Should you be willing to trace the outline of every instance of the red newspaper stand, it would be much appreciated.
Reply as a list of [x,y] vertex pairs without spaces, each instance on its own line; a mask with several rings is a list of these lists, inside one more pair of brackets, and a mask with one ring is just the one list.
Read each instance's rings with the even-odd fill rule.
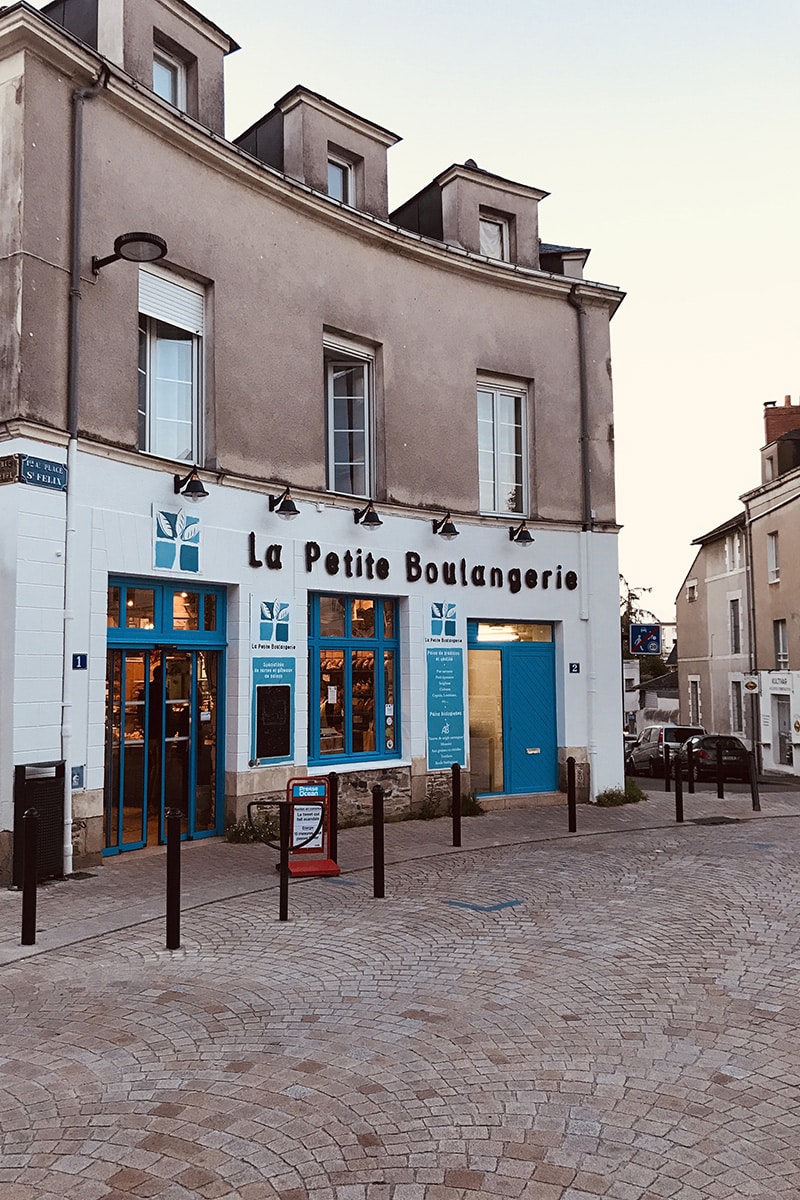
[[328,781],[326,777],[290,778],[287,787],[287,801],[290,805],[291,819],[289,857],[289,872],[293,877],[334,876],[340,874],[340,867],[329,857],[330,833],[329,827],[330,815]]

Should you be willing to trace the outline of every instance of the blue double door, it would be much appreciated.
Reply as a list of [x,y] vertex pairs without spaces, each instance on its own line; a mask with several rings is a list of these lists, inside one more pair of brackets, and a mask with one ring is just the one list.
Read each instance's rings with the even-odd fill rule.
[[558,783],[558,759],[555,672],[555,650],[551,625],[518,623],[514,625],[470,622],[469,652],[470,761],[473,790],[481,794],[522,794],[555,791]]

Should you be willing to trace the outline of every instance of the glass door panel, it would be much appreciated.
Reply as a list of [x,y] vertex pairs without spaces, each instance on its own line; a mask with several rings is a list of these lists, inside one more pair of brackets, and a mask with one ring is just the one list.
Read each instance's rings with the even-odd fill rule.
[[216,827],[217,741],[217,685],[219,662],[219,653],[215,651],[197,652],[196,674],[197,710],[195,745],[196,759],[194,809],[193,827],[196,832],[213,831]]
[[468,651],[468,667],[470,710],[470,767],[473,790],[477,793],[501,793],[504,789],[504,764],[501,650],[480,649]]
[[163,750],[164,758],[163,801],[162,808],[178,808],[188,820],[189,808],[191,759],[190,746],[192,734],[193,652],[170,652],[166,652],[165,704]]

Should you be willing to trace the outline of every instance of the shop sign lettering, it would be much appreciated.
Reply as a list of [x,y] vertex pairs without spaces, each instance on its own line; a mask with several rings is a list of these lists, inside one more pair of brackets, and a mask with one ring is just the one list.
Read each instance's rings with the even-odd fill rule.
[[[488,566],[481,563],[471,563],[466,558],[450,561],[425,561],[417,551],[406,551],[404,556],[405,580],[409,585],[423,580],[430,585],[472,587],[507,588],[513,595],[524,589],[559,590],[575,591],[580,583],[575,570],[564,570],[562,563],[546,569]],[[307,573],[323,572],[330,577],[387,581],[390,576],[390,563],[388,558],[364,551],[360,548],[325,552],[317,541],[306,541],[304,548],[304,560]],[[266,546],[259,557],[255,532],[249,533],[249,565],[254,568],[283,569],[282,545],[275,543]]]

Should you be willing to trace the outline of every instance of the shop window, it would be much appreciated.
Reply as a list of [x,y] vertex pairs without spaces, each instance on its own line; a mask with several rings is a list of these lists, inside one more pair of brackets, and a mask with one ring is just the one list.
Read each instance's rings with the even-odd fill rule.
[[146,582],[120,578],[109,581],[108,593],[107,620],[109,643],[130,644],[161,639],[183,643],[224,644],[224,590],[217,588],[194,588],[190,591],[176,585],[148,586]]
[[316,762],[329,762],[334,759],[398,757],[400,752],[399,732],[398,655],[396,601],[392,599],[320,595],[309,598],[310,758]]
[[527,390],[479,383],[477,398],[480,510],[485,513],[501,514],[526,512],[526,448]]
[[204,334],[205,296],[202,288],[154,267],[141,267],[139,275],[139,378],[138,441],[140,450],[176,461],[199,462],[201,457],[202,355]]
[[324,348],[327,427],[327,486],[330,491],[364,498],[371,496],[373,489],[373,411],[374,357],[369,351],[351,343],[326,341]]

